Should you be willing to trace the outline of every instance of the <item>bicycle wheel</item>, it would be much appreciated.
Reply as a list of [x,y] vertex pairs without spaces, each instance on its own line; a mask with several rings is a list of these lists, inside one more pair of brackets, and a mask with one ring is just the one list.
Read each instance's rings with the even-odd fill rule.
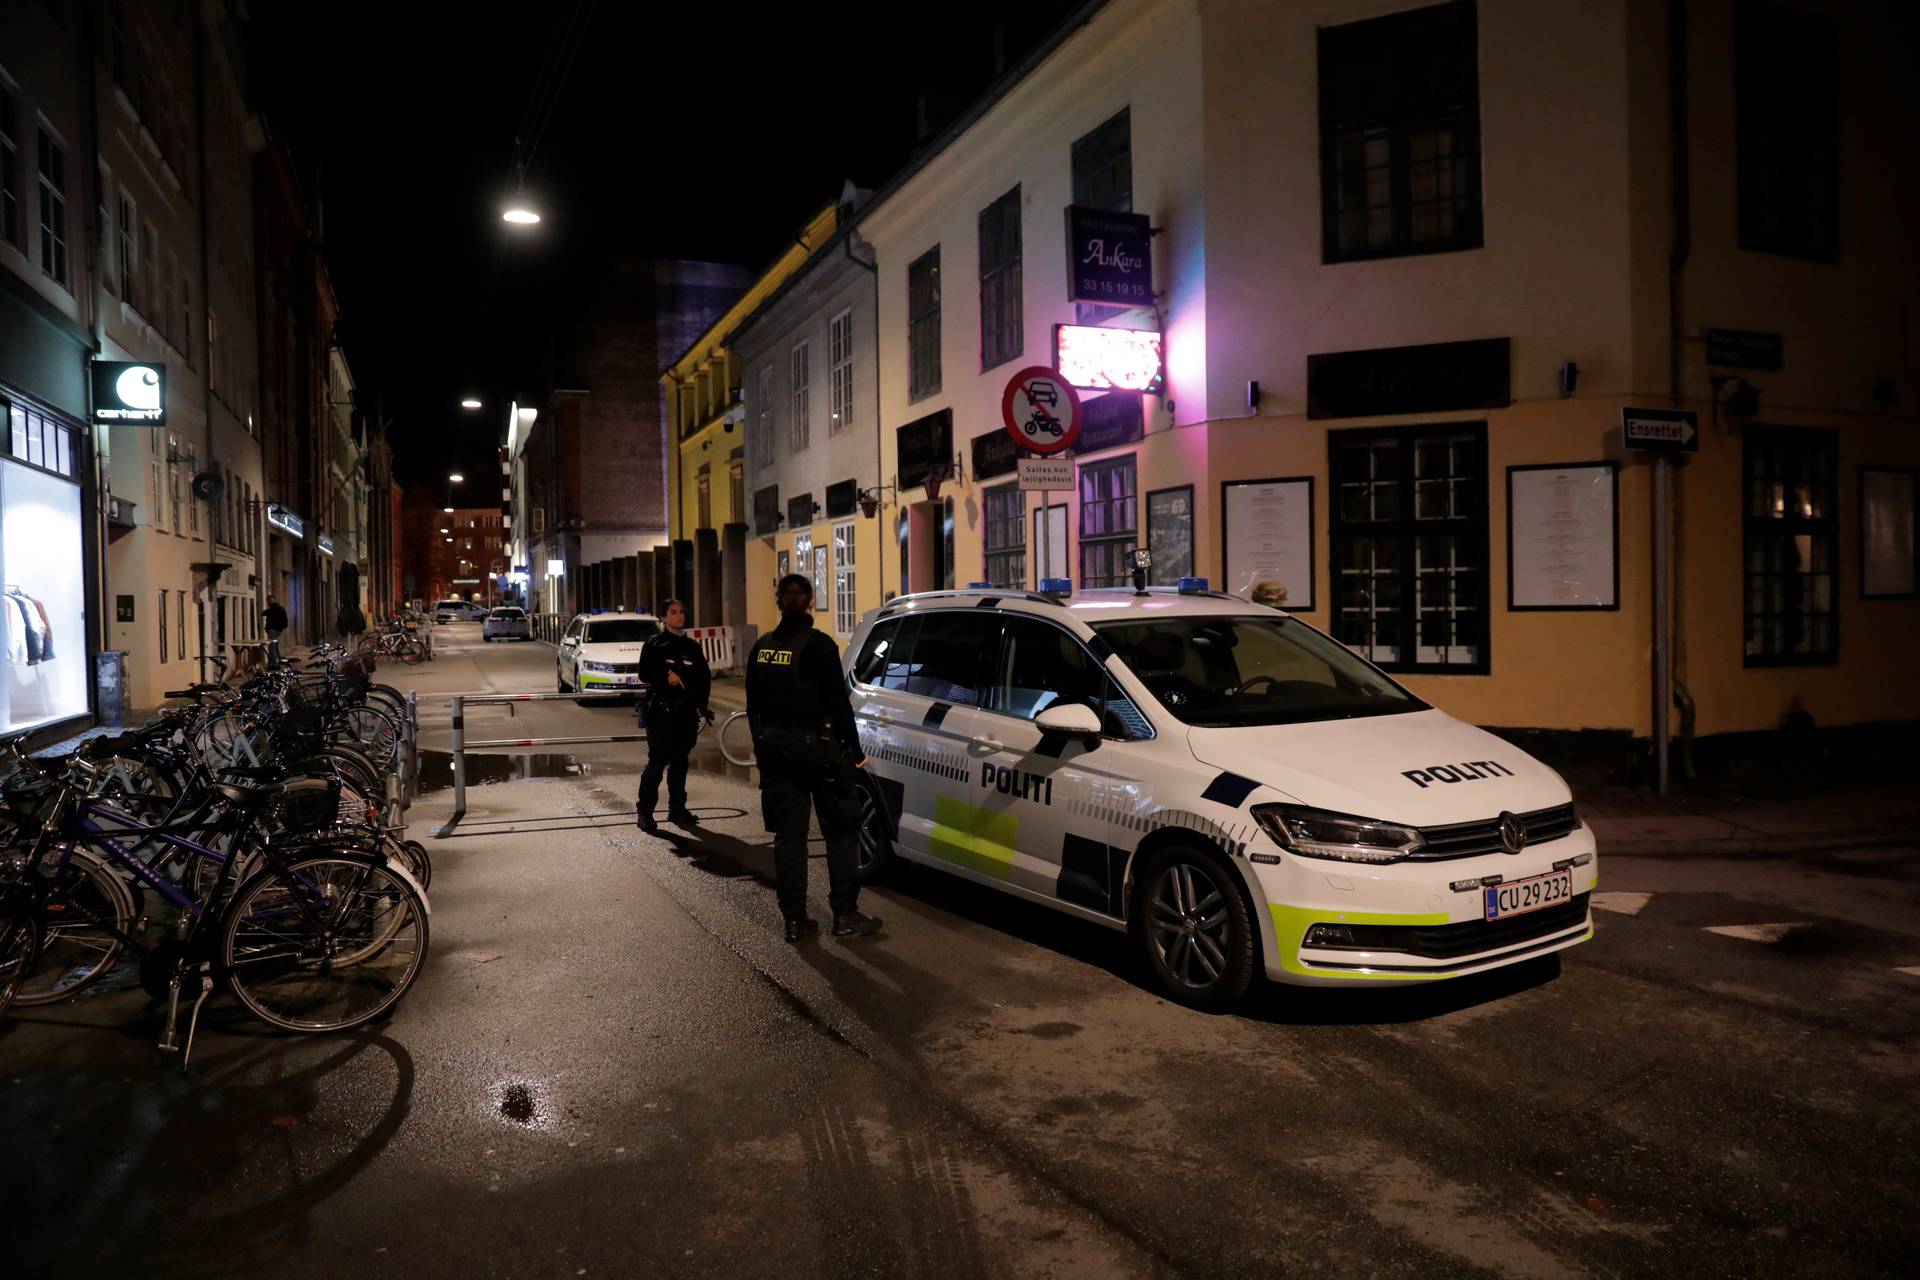
[[23,906],[0,906],[0,1017],[4,1017],[14,1001],[18,988],[34,970],[39,950],[40,933],[35,917]]
[[13,999],[21,1006],[46,1005],[75,996],[112,969],[124,947],[124,936],[131,931],[134,911],[133,895],[105,860],[85,849],[76,849],[53,887],[44,911],[39,964],[21,983]]
[[263,869],[241,886],[223,918],[220,957],[226,980],[236,999],[260,1020],[283,1030],[311,1033],[345,1030],[383,1015],[404,996],[424,964],[429,938],[425,904],[413,887],[376,857],[336,852]]
[[390,764],[397,758],[400,730],[397,722],[377,708],[364,705],[349,708],[337,714],[330,722],[331,732],[336,741],[344,739],[363,747],[370,759],[379,764]]

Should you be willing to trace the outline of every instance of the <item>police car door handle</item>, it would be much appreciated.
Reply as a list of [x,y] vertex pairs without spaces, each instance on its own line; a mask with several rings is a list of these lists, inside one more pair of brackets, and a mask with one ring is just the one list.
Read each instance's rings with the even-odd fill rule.
[[982,735],[974,739],[974,744],[988,752],[994,753],[1004,750],[1006,745],[1003,741],[989,735]]

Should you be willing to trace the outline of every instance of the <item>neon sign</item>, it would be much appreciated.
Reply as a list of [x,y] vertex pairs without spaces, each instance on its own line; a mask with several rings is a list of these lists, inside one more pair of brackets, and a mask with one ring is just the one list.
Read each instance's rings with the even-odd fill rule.
[[1062,377],[1075,388],[1128,390],[1157,392],[1163,383],[1162,336],[1159,332],[1063,324],[1056,326],[1056,367]]

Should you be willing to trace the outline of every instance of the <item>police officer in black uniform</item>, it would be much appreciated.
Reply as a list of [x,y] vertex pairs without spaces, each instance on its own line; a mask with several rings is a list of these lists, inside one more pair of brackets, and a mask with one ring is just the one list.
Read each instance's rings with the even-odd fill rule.
[[641,714],[647,732],[648,760],[639,784],[636,806],[638,826],[650,835],[659,830],[653,815],[663,772],[668,785],[668,822],[690,829],[697,821],[687,806],[686,780],[689,756],[702,718],[711,723],[714,716],[708,706],[712,672],[697,642],[684,634],[687,613],[681,600],[669,600],[662,612],[664,629],[644,642],[639,663],[639,677],[647,691]]
[[778,894],[788,942],[798,943],[819,928],[807,915],[808,804],[816,811],[827,846],[833,935],[841,937],[878,933],[883,923],[857,910],[859,809],[856,774],[867,765],[859,742],[839,652],[830,638],[814,628],[812,585],[806,577],[794,573],[781,579],[776,592],[782,620],[750,652],[746,682],[747,711],[761,777],[764,822],[773,835]]

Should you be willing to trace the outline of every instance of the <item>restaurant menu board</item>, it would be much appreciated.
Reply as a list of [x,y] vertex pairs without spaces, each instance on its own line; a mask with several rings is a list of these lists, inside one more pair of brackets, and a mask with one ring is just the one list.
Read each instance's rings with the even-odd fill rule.
[[1862,545],[1863,553],[1862,594],[1868,597],[1913,596],[1920,587],[1916,579],[1916,545],[1915,522],[1916,486],[1920,473],[1912,469],[1863,468],[1861,474]]
[[1509,467],[1509,606],[1511,610],[1617,609],[1617,473],[1615,463]]
[[1314,608],[1312,479],[1308,478],[1224,483],[1223,488],[1223,541],[1226,590],[1256,603],[1293,611],[1305,611]]

